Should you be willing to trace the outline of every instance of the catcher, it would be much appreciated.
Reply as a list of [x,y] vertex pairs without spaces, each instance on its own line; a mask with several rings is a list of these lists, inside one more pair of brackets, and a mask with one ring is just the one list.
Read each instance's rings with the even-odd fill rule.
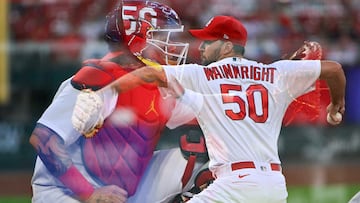
[[[161,133],[165,127],[174,128],[193,119],[193,113],[178,105],[177,101],[173,99],[160,94],[158,87],[151,85],[145,85],[124,94],[118,95],[112,91],[104,91],[99,95],[104,102],[93,96],[92,101],[98,101],[96,108],[103,105],[108,106],[98,111],[98,117],[86,117],[86,111],[78,118],[85,119],[91,118],[97,125],[90,126],[92,130],[80,133],[72,127],[71,118],[78,93],[84,89],[98,90],[123,75],[146,64],[179,64],[185,61],[187,53],[188,44],[177,42],[170,42],[171,34],[182,31],[182,25],[175,11],[165,5],[156,2],[126,1],[107,16],[107,20],[105,28],[105,38],[109,46],[110,52],[101,59],[91,59],[84,61],[83,66],[75,75],[63,82],[56,93],[52,102],[39,119],[30,138],[30,142],[34,147],[38,155],[32,179],[33,196],[31,201],[35,203],[48,202],[56,203],[101,202],[165,202],[191,185],[190,180],[193,172],[199,170],[206,161],[194,161],[187,167],[187,161],[183,156],[180,149],[172,149],[153,154]],[[151,159],[152,166],[161,167],[158,163],[167,160],[174,160],[176,165],[172,166],[178,171],[180,175],[174,176],[175,170],[167,174],[160,174],[166,181],[163,190],[153,191],[154,187],[147,185],[153,183],[153,177],[141,179],[147,169],[160,171],[159,168],[148,167]],[[113,116],[104,121],[115,109],[121,116]],[[83,126],[78,121],[76,129],[89,126]],[[126,125],[122,124],[119,120],[126,121]],[[183,176],[184,170],[190,172]],[[126,112],[126,118],[121,118]],[[151,60],[146,57],[151,55]],[[184,131],[184,135],[189,134]]]

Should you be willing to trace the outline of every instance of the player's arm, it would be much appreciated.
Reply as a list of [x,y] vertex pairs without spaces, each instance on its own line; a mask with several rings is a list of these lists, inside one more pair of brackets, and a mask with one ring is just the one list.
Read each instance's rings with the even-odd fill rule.
[[[88,183],[85,179],[76,169],[73,165],[72,160],[67,152],[63,141],[58,134],[49,128],[43,125],[38,123],[35,128],[30,138],[30,142],[35,149],[38,155],[52,175],[60,180],[75,193],[78,195],[79,199],[84,200],[88,199],[90,197],[94,190],[90,183]],[[72,177],[79,180],[76,181],[81,181],[82,185],[78,185],[78,187],[70,182],[70,177],[66,177],[71,173],[79,175]]]
[[112,83],[110,84],[110,88],[112,88],[118,92],[119,93],[127,91],[136,87],[143,84],[152,83],[157,85],[158,86],[163,87],[167,87],[167,80],[165,72],[161,67],[161,66],[154,67],[150,66],[145,66],[143,67],[135,70],[119,78]]
[[338,63],[334,61],[324,60],[322,61],[321,62],[321,71],[319,79],[322,79],[326,81],[329,88],[330,93],[331,97],[331,102],[328,107],[327,110],[331,117],[336,121],[335,116],[337,112],[344,114],[345,110],[345,95],[346,79],[342,66]]
[[114,81],[97,91],[95,91],[88,89],[82,91],[78,94],[76,102],[74,108],[71,120],[74,128],[79,132],[87,137],[91,137],[95,136],[102,124],[105,117],[101,115],[103,108],[104,103],[102,94],[106,92],[114,92],[121,93],[127,91],[143,84],[152,83],[162,87],[166,87],[167,83],[165,71],[160,67],[162,66],[157,66],[157,69],[151,66],[147,66],[137,69],[120,77]]
[[[155,66],[145,66],[139,69],[133,71],[119,78],[108,86],[113,89],[119,93],[127,91],[136,87],[144,84],[151,83],[156,85],[160,87],[167,87],[168,93],[174,97],[179,98],[184,95],[185,91],[183,87],[179,82],[174,76],[170,76],[170,78],[168,78],[163,68],[159,65]],[[191,90],[187,91],[188,92]]]
[[100,202],[106,200],[114,202],[125,202],[127,198],[127,192],[116,186],[106,186],[95,190],[92,185],[86,180],[73,164],[71,159],[66,149],[64,142],[56,132],[45,126],[38,123],[35,128],[29,140],[35,149],[38,155],[52,175],[58,179],[67,187],[74,192],[78,199],[87,203]]
[[103,119],[100,114],[103,104],[102,97],[98,96],[101,92],[108,91],[114,91],[120,93],[127,91],[136,87],[140,85],[151,83],[161,87],[168,87],[169,91],[173,96],[178,98],[184,95],[190,95],[186,94],[184,89],[175,78],[171,78],[168,80],[165,72],[160,65],[155,66],[145,66],[139,69],[137,69],[120,77],[105,87],[97,91],[93,91],[89,90],[85,91],[81,91],[77,97],[72,116],[72,123],[74,128],[79,132],[90,137],[97,133],[97,128],[95,127],[99,122],[99,118]]
[[71,166],[72,162],[65,150],[64,143],[60,137],[53,131],[49,128],[39,123],[38,123],[35,128],[30,138],[30,143],[32,144],[41,160],[45,163],[48,169],[55,177],[59,177],[62,174]]

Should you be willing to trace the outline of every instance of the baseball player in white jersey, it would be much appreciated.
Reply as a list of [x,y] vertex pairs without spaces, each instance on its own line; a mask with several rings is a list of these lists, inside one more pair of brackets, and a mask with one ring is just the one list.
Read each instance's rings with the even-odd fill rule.
[[[165,5],[155,2],[141,1],[125,1],[123,10],[121,6],[108,14],[105,30],[105,38],[109,45],[109,52],[102,59],[91,59],[84,61],[82,68],[72,77],[62,83],[57,92],[52,102],[38,121],[30,138],[30,142],[36,150],[38,155],[31,183],[33,191],[32,202],[37,203],[49,202],[53,203],[104,202],[166,202],[184,190],[190,189],[195,175],[191,173],[200,170],[204,162],[195,162],[183,182],[182,177],[188,162],[183,156],[179,148],[153,153],[162,131],[166,127],[173,128],[194,118],[192,111],[188,111],[176,104],[176,100],[169,98],[162,98],[156,85],[147,85],[127,93],[118,95],[115,91],[110,89],[102,91],[97,96],[103,98],[102,103],[95,103],[95,106],[103,104],[105,106],[93,121],[107,117],[115,109],[122,109],[127,108],[132,110],[133,122],[125,126],[107,119],[102,128],[97,128],[89,133],[84,131],[80,133],[75,130],[85,126],[77,125],[74,130],[72,123],[72,111],[79,92],[84,88],[94,89],[104,86],[114,79],[136,68],[142,67],[147,59],[135,57],[128,49],[139,50],[145,51],[145,47],[151,48],[150,43],[161,43],[154,47],[167,49],[173,42],[150,38],[157,33],[165,34],[170,39],[170,33],[182,31],[182,25],[176,13],[170,8]],[[147,51],[157,51],[161,54],[146,54],[141,57],[151,56],[152,63],[170,62],[170,58],[179,62],[186,57],[187,44],[177,43],[170,46],[178,45],[179,55],[174,52],[169,53],[156,49]],[[126,35],[121,18],[124,14],[130,28],[139,29],[134,31],[137,35]],[[131,37],[134,47],[126,43],[127,37]],[[163,169],[169,173],[156,174]],[[82,117],[87,113],[83,110]],[[162,108],[168,105],[172,108]],[[158,189],[163,185],[165,189]],[[136,32],[140,30],[145,33]]]
[[[189,200],[189,202],[204,203],[212,202],[281,203],[286,202],[287,196],[286,181],[282,173],[281,162],[278,153],[278,137],[280,133],[282,120],[288,105],[299,96],[313,90],[313,85],[317,79],[324,79],[330,88],[331,102],[327,109],[333,124],[339,124],[342,120],[336,116],[337,112],[343,114],[345,110],[345,86],[346,80],[341,65],[335,61],[303,60],[294,61],[288,60],[282,60],[269,64],[264,64],[243,58],[244,50],[247,38],[247,31],[240,21],[230,16],[216,16],[210,20],[202,30],[189,30],[193,36],[204,41],[200,46],[201,57],[207,66],[192,64],[177,66],[144,67],[122,77],[117,80],[109,86],[119,92],[123,92],[142,83],[153,82],[164,87],[168,87],[170,92],[178,96],[179,100],[193,108],[206,140],[210,161],[210,169],[216,179],[209,187]],[[138,76],[141,80],[134,80]]]

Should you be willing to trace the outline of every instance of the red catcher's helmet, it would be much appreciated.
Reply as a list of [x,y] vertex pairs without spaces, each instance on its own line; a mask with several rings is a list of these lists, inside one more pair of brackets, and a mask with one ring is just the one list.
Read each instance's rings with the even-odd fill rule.
[[176,12],[171,8],[163,4],[157,2],[129,0],[130,1],[123,1],[122,8],[118,8],[112,11],[107,17],[107,21],[105,29],[105,36],[108,41],[123,43],[126,42],[134,55],[155,61],[161,64],[178,64],[185,63],[189,47],[188,43],[177,42],[171,38],[173,33],[179,33],[183,32],[184,28]]

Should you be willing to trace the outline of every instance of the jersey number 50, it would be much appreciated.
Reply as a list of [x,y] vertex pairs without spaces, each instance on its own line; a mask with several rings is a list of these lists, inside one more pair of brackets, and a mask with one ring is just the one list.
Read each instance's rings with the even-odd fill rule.
[[[232,109],[225,109],[225,114],[233,120],[243,120],[247,115],[247,111],[246,106],[248,106],[248,115],[254,122],[259,123],[265,123],[268,118],[268,90],[264,86],[260,84],[250,85],[246,90],[246,101],[239,96],[229,95],[229,91],[243,91],[242,86],[238,85],[224,84],[220,85],[222,95],[222,99],[223,103],[234,103],[238,105],[240,110],[236,112]],[[260,101],[255,99],[255,94],[260,95],[261,105],[256,106],[254,101]],[[261,106],[262,111],[257,111],[257,108]]]

